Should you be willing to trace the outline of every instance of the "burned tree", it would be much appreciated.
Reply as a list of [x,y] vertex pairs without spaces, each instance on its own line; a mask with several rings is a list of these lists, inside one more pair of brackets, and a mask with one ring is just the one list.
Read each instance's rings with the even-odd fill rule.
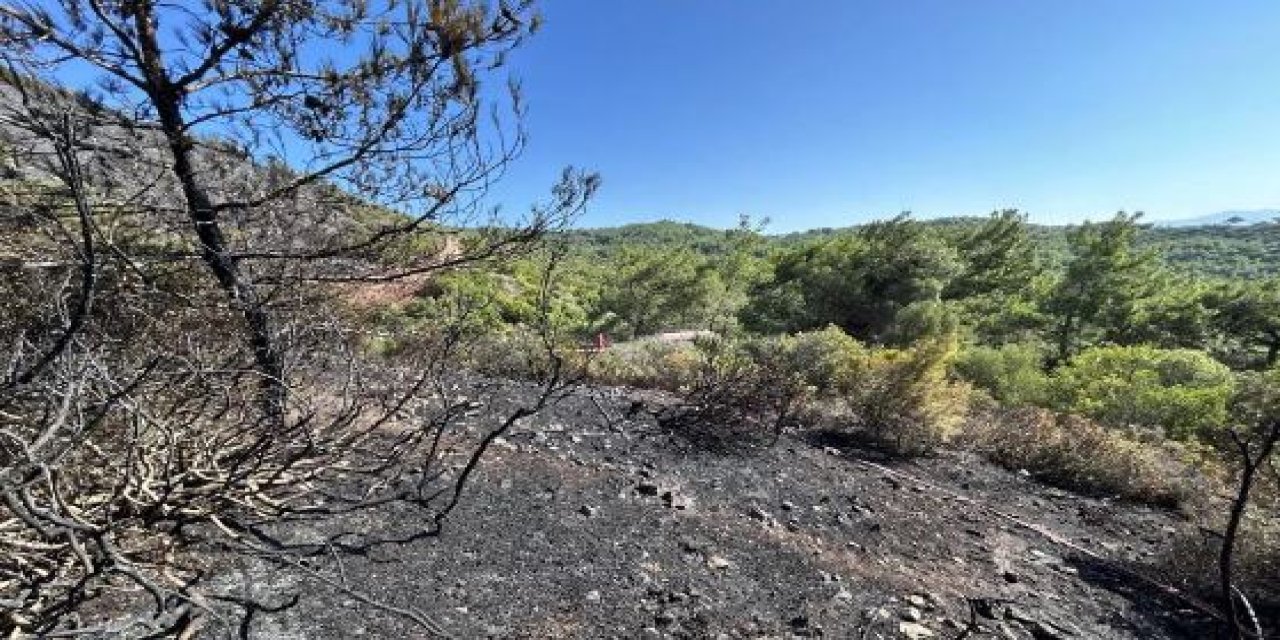
[[1229,635],[1234,639],[1264,636],[1258,617],[1236,579],[1236,557],[1242,536],[1243,525],[1253,497],[1261,482],[1261,471],[1273,462],[1273,455],[1280,441],[1280,396],[1277,392],[1276,380],[1273,374],[1249,374],[1242,379],[1242,387],[1238,393],[1235,409],[1239,423],[1226,431],[1238,457],[1239,473],[1235,493],[1229,507],[1218,555],[1219,584]]
[[[38,633],[77,630],[130,634],[191,631],[228,595],[209,592],[195,545],[215,533],[222,544],[325,577],[297,559],[429,535],[452,507],[489,441],[563,392],[568,379],[551,339],[545,340],[541,384],[525,403],[468,430],[457,425],[474,408],[465,386],[454,379],[464,339],[446,325],[417,340],[421,348],[393,364],[372,361],[362,349],[363,327],[343,299],[353,286],[407,279],[520,254],[577,214],[597,186],[595,177],[567,171],[549,203],[514,219],[484,206],[485,193],[524,145],[518,87],[510,82],[505,93],[483,84],[538,24],[530,3],[301,1],[177,3],[65,0],[53,7],[0,3],[0,39],[8,53],[0,134],[14,171],[3,181],[0,258],[8,302],[0,315],[9,342],[0,387],[0,549],[0,607],[9,613],[0,628]],[[417,505],[428,515],[419,531],[344,530],[321,539],[298,537],[273,525],[282,518],[343,520],[345,515],[393,503]],[[75,615],[109,583],[130,585],[140,597],[135,614],[89,629]],[[95,79],[78,94],[57,88],[67,74]]]

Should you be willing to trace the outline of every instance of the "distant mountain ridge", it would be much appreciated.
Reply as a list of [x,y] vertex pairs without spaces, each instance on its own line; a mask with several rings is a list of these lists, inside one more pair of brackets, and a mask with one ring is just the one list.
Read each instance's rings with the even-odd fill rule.
[[1192,218],[1167,221],[1153,221],[1154,225],[1166,227],[1224,226],[1245,226],[1264,223],[1272,223],[1280,219],[1280,209],[1261,209],[1257,210],[1236,210],[1220,212]]

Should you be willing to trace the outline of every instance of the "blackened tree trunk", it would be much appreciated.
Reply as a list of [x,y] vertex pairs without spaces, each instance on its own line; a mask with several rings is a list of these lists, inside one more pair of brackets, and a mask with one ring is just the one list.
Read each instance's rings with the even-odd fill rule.
[[195,146],[181,112],[184,89],[168,76],[159,45],[150,1],[140,0],[131,5],[140,52],[146,92],[156,111],[173,160],[174,171],[181,185],[187,211],[200,245],[200,254],[221,288],[244,319],[247,336],[260,382],[262,406],[268,418],[278,421],[283,419],[286,391],[282,359],[273,337],[271,317],[255,287],[243,277],[235,258],[231,255],[207,186],[202,184],[194,165]]

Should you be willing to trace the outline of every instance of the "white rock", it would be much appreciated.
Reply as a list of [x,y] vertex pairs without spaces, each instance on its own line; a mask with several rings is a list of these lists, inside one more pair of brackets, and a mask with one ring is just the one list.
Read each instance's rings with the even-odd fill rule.
[[713,555],[708,558],[706,563],[709,568],[717,570],[726,569],[732,565],[731,561],[721,556]]
[[926,627],[916,622],[901,622],[898,628],[901,635],[911,640],[923,640],[929,638],[933,638],[935,635],[933,631]]

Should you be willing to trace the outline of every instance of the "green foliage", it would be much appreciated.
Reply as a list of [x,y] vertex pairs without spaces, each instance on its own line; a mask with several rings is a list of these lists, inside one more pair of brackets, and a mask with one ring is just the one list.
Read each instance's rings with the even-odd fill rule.
[[735,250],[737,229],[727,231],[714,229],[694,224],[665,220],[657,222],[630,224],[608,228],[571,230],[565,233],[565,238],[570,245],[595,258],[611,256],[624,247],[640,247],[657,248],[680,247],[689,248],[702,255],[715,256],[727,254]]
[[1010,209],[993,213],[983,225],[962,233],[954,244],[964,269],[945,287],[944,297],[948,299],[962,299],[983,296],[1018,296],[1027,292],[1042,271],[1029,234],[1025,213]]
[[592,379],[603,384],[678,391],[689,386],[698,376],[701,357],[696,347],[689,343],[671,343],[648,339],[617,345],[594,356],[590,361],[588,372]]
[[[1280,420],[1280,368],[1274,368],[1264,371],[1243,373],[1237,376],[1237,383],[1231,405],[1231,425],[1242,438],[1249,440],[1268,431],[1271,425]],[[1280,458],[1280,451],[1275,457]]]
[[886,344],[901,346],[908,345],[939,336],[957,336],[961,330],[961,319],[959,307],[951,303],[934,300],[913,302],[899,311],[884,338]]
[[1090,417],[1106,424],[1120,426],[1139,425],[1163,428],[1168,437],[1180,440],[1212,437],[1214,431],[1226,423],[1229,403],[1234,387],[1234,377],[1227,367],[1201,352],[1190,350],[1168,350],[1145,346],[1126,347],[1111,346],[1090,349],[1073,358],[1055,373],[1052,383],[1053,402],[1059,409]]
[[[1170,269],[1185,276],[1224,279],[1252,279],[1280,276],[1280,223],[1263,223],[1246,226],[1148,227],[1137,229],[1135,247],[1159,254]],[[565,234],[570,244],[595,257],[611,255],[624,245],[691,247],[702,255],[718,257],[732,250],[734,232],[685,223],[664,221],[655,223],[635,224],[612,228],[576,230]],[[1068,238],[1072,227],[1027,224],[1022,225],[1040,268],[1060,269],[1069,260],[1071,252]],[[1012,212],[1000,211],[987,218],[970,217],[933,219],[920,222],[964,254],[965,237],[977,234],[985,226],[992,225],[992,219],[1018,215]],[[763,256],[770,249],[790,250],[856,232],[858,227],[813,229],[809,231],[764,237],[758,256]],[[967,297],[967,293],[946,293],[947,298]]]
[[[1266,280],[1250,282],[1218,287],[1210,296],[1208,304],[1215,308],[1214,326],[1222,335],[1231,359],[1245,366],[1261,364],[1266,367],[1275,366],[1280,358],[1280,277]],[[1259,356],[1254,354],[1256,348],[1263,349],[1263,355]]]
[[707,327],[713,320],[717,301],[723,296],[724,284],[707,259],[689,249],[660,250],[641,247],[625,247],[610,262],[597,306],[597,316],[611,318],[614,329],[621,334],[631,336],[644,336],[667,330]]
[[1213,284],[1181,277],[1166,272],[1153,279],[1153,292],[1135,305],[1130,322],[1112,332],[1116,341],[1126,344],[1148,344],[1168,348],[1182,348],[1203,349],[1215,341],[1215,306],[1214,297],[1219,287]]
[[939,337],[923,341],[906,349],[884,349],[864,351],[852,360],[839,377],[836,391],[851,413],[877,441],[901,455],[916,455],[929,452],[952,438],[962,424],[968,411],[968,388],[947,379],[947,371],[956,352],[955,338]]
[[843,423],[856,427],[893,452],[907,456],[929,452],[952,437],[963,423],[968,407],[968,387],[948,380],[947,371],[956,352],[954,337],[934,337],[903,349],[870,349],[835,326],[789,336],[699,340],[694,344],[670,344],[655,340],[641,340],[614,347],[597,356],[589,371],[596,381],[672,390],[696,397],[696,404],[723,409],[735,405],[764,411],[785,418],[802,403],[814,402],[837,408]]
[[984,390],[1003,405],[1014,407],[1027,406],[1042,406],[1048,403],[1050,379],[1044,368],[1045,356],[1043,349],[1031,344],[1007,344],[999,347],[971,346],[961,351],[954,365],[954,369],[961,378]]
[[866,225],[857,232],[781,253],[775,259],[773,282],[757,291],[757,295],[744,311],[742,320],[750,328],[767,332],[797,332],[833,324],[861,340],[880,341],[887,337],[900,311],[913,303],[937,301],[945,285],[960,268],[956,252],[921,223],[903,216],[893,220]]
[[835,391],[853,364],[865,356],[867,349],[864,345],[833,325],[820,330],[779,337],[774,341],[777,354],[775,361],[777,366],[791,372],[817,393],[829,395]]
[[1137,306],[1154,293],[1155,287],[1156,253],[1136,249],[1135,242],[1140,214],[1130,215],[1120,212],[1112,219],[1100,224],[1086,223],[1067,234],[1072,254],[1059,281],[1043,303],[1043,310],[1052,319],[1051,338],[1056,347],[1056,357],[1061,361],[1078,352],[1081,347],[1113,338],[1133,321]]

